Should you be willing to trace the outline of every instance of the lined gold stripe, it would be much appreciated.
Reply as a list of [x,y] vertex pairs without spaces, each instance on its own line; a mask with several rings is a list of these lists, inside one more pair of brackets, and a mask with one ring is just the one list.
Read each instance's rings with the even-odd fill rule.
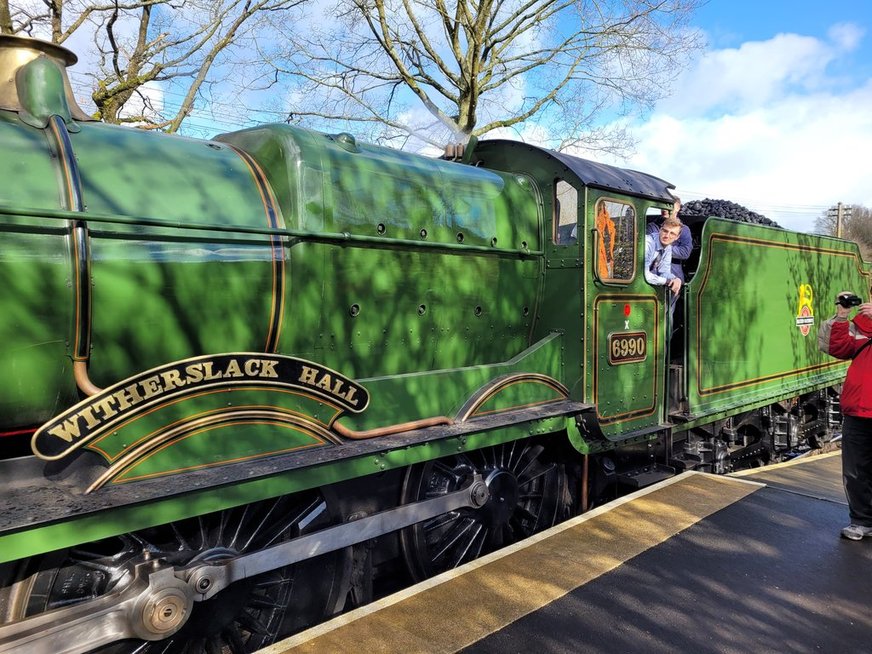
[[[596,407],[598,423],[602,426],[607,425],[613,425],[633,419],[653,415],[658,407],[656,389],[661,375],[660,368],[662,357],[659,326],[661,315],[660,303],[657,295],[653,296],[641,294],[619,294],[611,295],[601,294],[594,301],[594,315],[593,348],[594,358],[593,381],[593,397]],[[600,375],[600,340],[599,335],[601,326],[599,310],[599,304],[608,302],[618,303],[620,302],[650,303],[654,305],[653,349],[654,353],[653,358],[654,369],[652,378],[653,386],[651,390],[652,403],[648,406],[621,413],[606,415],[601,413],[602,405],[599,395]],[[606,353],[606,361],[609,353]]]
[[[73,295],[74,307],[74,319],[72,339],[72,357],[74,361],[88,363],[90,356],[91,330],[91,321],[90,256],[86,222],[77,220],[69,220],[71,253],[74,281]],[[70,212],[84,212],[81,177],[71,141],[65,123],[58,115],[50,117],[48,125],[54,140],[53,144],[62,173],[66,208]],[[98,389],[88,380],[86,373],[82,384],[77,374],[77,382],[80,388],[88,394]]]
[[[264,351],[272,353],[276,352],[283,322],[286,280],[285,281],[286,268],[284,258],[284,245],[281,237],[273,234],[270,238],[272,253],[273,278],[272,283],[272,296],[268,329]],[[272,229],[280,229],[284,228],[283,218],[270,184],[265,174],[253,157],[244,151],[232,145],[224,143],[227,147],[237,154],[249,170],[255,182],[263,204],[268,226]]]
[[317,442],[266,452],[260,452],[247,456],[206,463],[179,469],[162,471],[152,474],[126,478],[124,482],[176,473],[185,470],[191,470],[258,458],[301,449],[308,447],[324,445],[331,436],[328,432],[310,420],[279,411],[265,410],[246,410],[242,408],[234,408],[226,411],[221,410],[204,414],[192,420],[182,420],[153,433],[148,440],[142,440],[137,447],[128,448],[118,460],[97,478],[86,490],[86,494],[98,489],[111,480],[115,479],[167,447],[193,436],[228,427],[232,428],[241,425],[269,424],[279,428],[291,428],[306,434]]
[[[459,411],[456,420],[462,423],[471,417],[493,413],[499,413],[513,409],[531,406],[565,399],[569,397],[569,390],[560,382],[546,375],[535,373],[517,373],[498,379],[476,397]],[[481,407],[502,391],[511,386],[522,383],[529,383],[540,384],[554,391],[560,397],[541,400],[518,406],[501,409],[497,409],[486,411],[479,411]]]
[[261,650],[259,654],[281,654],[292,652],[332,653],[384,652],[425,653],[456,652],[591,581],[721,509],[764,487],[760,484],[690,472],[631,495],[555,527],[539,535],[368,606],[362,608]]

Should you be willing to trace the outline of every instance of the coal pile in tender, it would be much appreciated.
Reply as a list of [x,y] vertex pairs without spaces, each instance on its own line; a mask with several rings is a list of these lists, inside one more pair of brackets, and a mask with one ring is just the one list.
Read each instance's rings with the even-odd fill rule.
[[737,221],[781,228],[778,224],[762,215],[752,211],[743,206],[727,200],[713,199],[700,200],[694,200],[682,205],[678,217],[687,224],[694,224],[711,216],[715,216]]

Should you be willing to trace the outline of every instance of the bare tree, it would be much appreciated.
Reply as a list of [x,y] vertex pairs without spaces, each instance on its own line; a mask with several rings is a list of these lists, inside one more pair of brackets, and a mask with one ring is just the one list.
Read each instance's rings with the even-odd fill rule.
[[[843,211],[842,230],[842,237],[858,244],[864,260],[872,262],[872,209],[859,205],[852,205],[849,211]],[[831,209],[819,216],[816,222],[816,231],[821,234],[836,235],[837,229],[836,209]]]
[[[96,70],[92,71],[92,99],[95,117],[111,123],[130,123],[146,128],[177,132],[195,107],[206,86],[229,82],[239,91],[262,75],[262,62],[247,60],[240,54],[252,48],[256,41],[268,42],[276,37],[271,28],[282,21],[266,21],[267,15],[287,12],[306,0],[142,0],[52,0],[12,2],[0,0],[0,28],[5,32],[43,36],[47,31],[53,42],[62,44],[76,32],[88,31],[97,52]],[[241,67],[245,69],[242,74],[230,74]],[[155,96],[165,99],[155,103]]]
[[[0,0],[0,17],[2,33],[22,33],[32,36],[44,36],[44,32],[48,31],[48,37],[53,43],[61,44],[87,22],[92,15],[116,9],[127,10],[147,4],[153,4],[152,0],[135,0],[125,3],[112,2],[111,0],[95,4],[74,0],[26,0],[10,4],[9,0]],[[74,15],[74,20],[65,26],[65,15]]]
[[345,123],[371,124],[370,134],[383,140],[404,142],[411,137],[435,145],[507,128],[541,128],[543,132],[563,135],[553,145],[561,148],[583,140],[586,147],[610,148],[623,144],[621,129],[593,129],[605,115],[615,117],[630,110],[648,107],[664,96],[687,55],[702,44],[698,33],[688,29],[688,21],[701,0],[453,0],[340,0],[334,9],[338,22],[323,20],[315,26],[293,44],[295,53],[281,69],[302,81],[297,93],[308,100],[304,109],[295,109],[289,119],[316,124]]
[[10,34],[14,33],[14,25],[12,19],[8,0],[3,0],[0,4],[0,34]]

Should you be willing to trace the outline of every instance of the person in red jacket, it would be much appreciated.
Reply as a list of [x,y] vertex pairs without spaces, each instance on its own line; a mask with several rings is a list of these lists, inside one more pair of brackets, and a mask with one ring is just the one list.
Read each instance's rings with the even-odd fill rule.
[[848,320],[853,308],[847,298],[853,296],[851,292],[841,292],[836,298],[837,314],[821,324],[818,334],[818,343],[821,350],[839,359],[851,359],[840,397],[840,404],[843,417],[842,432],[842,456],[843,482],[848,503],[851,524],[841,530],[842,537],[857,541],[872,536],[872,345],[872,302],[860,303],[853,320]]

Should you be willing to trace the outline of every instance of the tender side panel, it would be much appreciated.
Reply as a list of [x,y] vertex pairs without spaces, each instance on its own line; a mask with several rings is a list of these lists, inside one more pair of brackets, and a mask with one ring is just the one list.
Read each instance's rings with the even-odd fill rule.
[[871,276],[865,272],[856,245],[843,241],[710,218],[703,231],[700,267],[688,289],[688,397],[691,415],[698,417],[739,405],[748,405],[793,395],[813,387],[838,383],[843,378],[845,365],[818,351],[816,336],[820,322],[834,315],[833,298],[843,289],[866,290]]

